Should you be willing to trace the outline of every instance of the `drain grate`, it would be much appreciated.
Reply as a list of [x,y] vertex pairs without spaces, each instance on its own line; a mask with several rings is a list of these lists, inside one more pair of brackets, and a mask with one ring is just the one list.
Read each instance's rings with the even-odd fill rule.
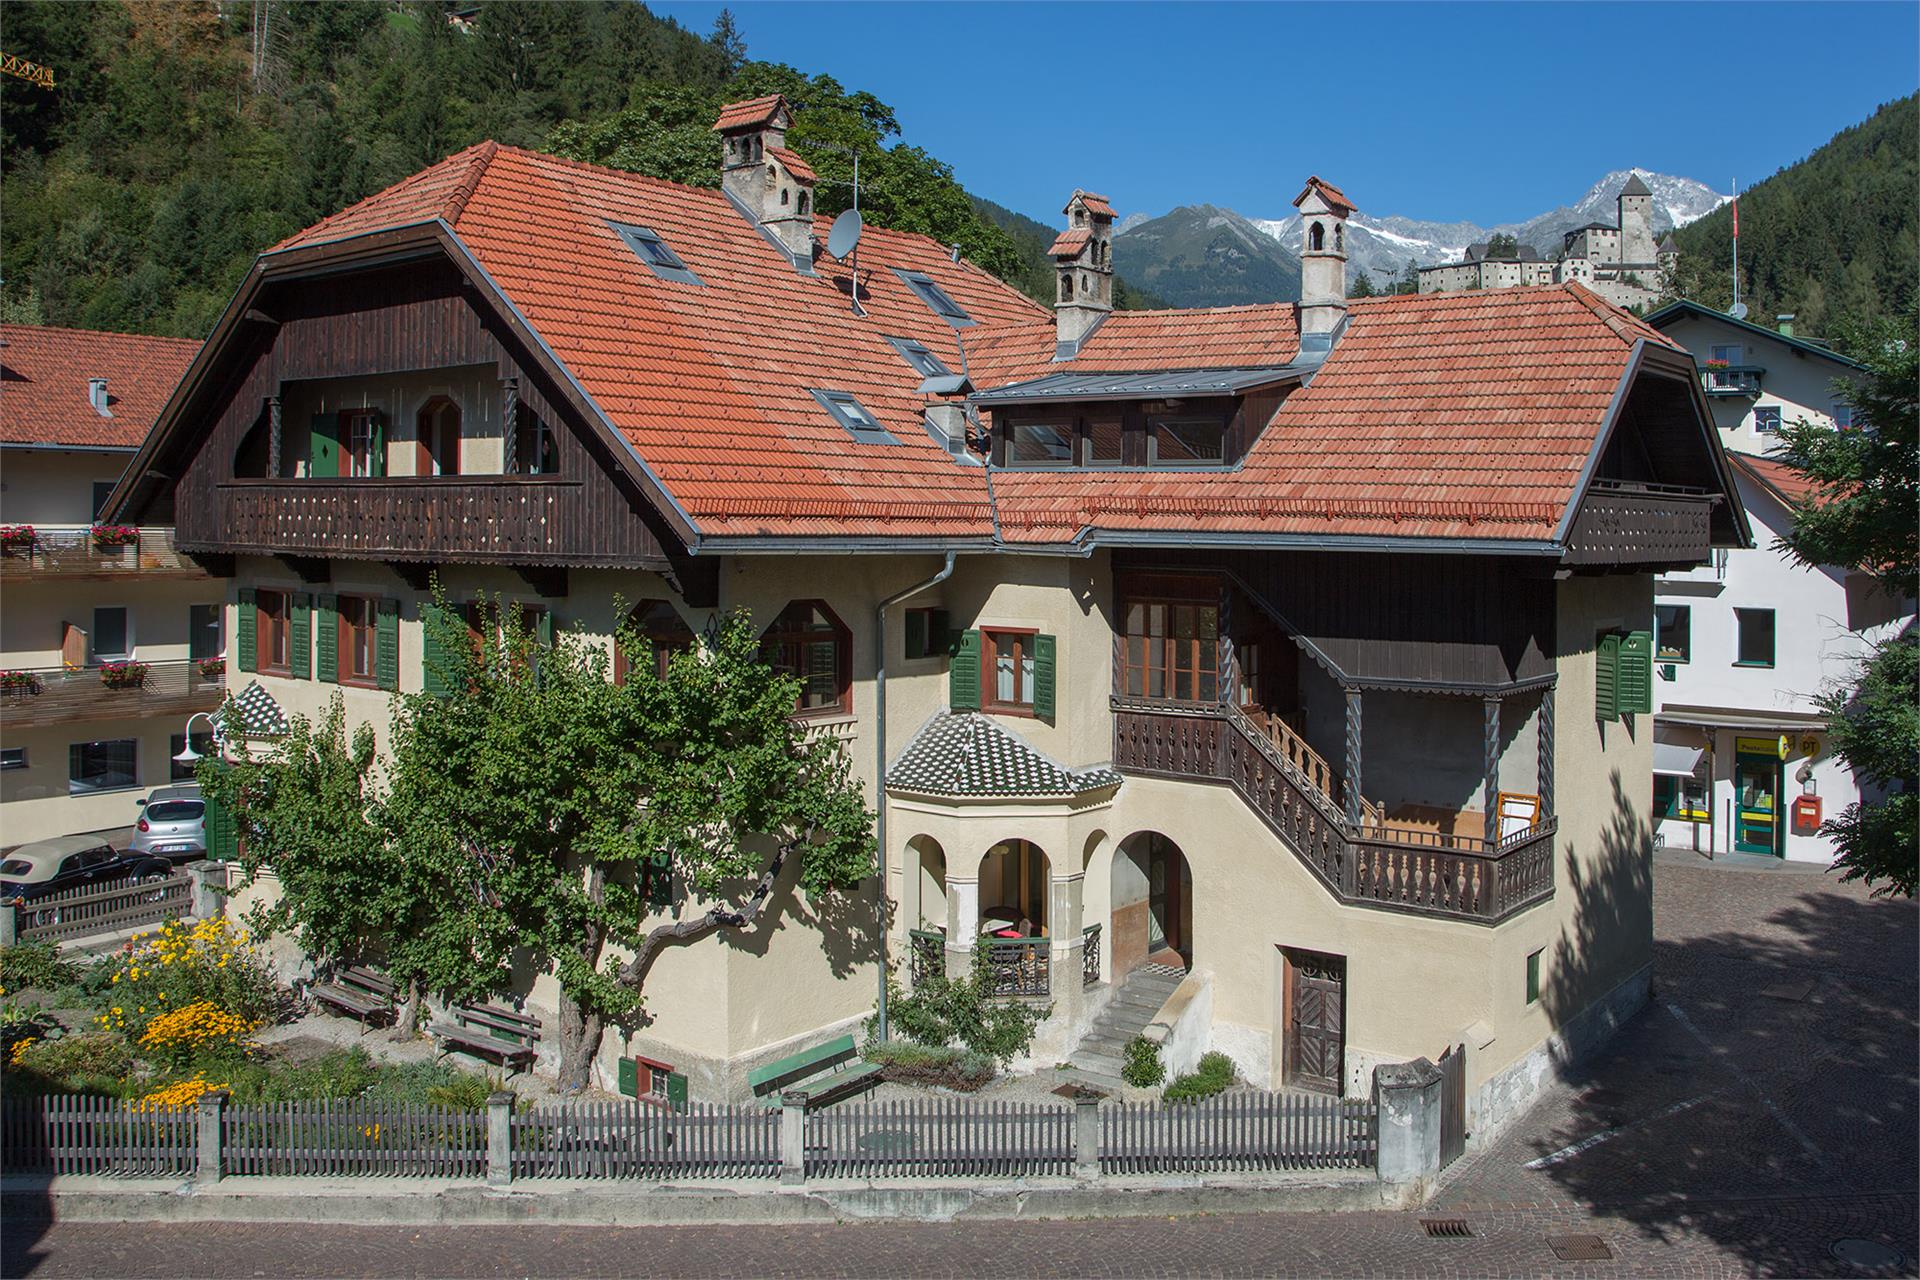
[[1894,1272],[1902,1265],[1905,1256],[1899,1250],[1878,1242],[1861,1238],[1841,1238],[1829,1246],[1832,1257],[1863,1270]]
[[1546,1236],[1546,1242],[1560,1261],[1604,1261],[1613,1259],[1614,1253],[1603,1238],[1591,1234]]
[[1469,1224],[1465,1219],[1420,1219],[1420,1224],[1427,1236],[1439,1238],[1469,1238],[1474,1236]]

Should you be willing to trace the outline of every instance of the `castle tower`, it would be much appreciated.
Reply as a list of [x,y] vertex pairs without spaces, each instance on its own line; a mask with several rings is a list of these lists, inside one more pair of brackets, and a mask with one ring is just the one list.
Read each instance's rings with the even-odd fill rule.
[[1113,275],[1111,237],[1115,212],[1104,196],[1077,189],[1063,210],[1069,224],[1048,250],[1056,265],[1056,345],[1058,358],[1072,358],[1081,344],[1112,311],[1112,285]]
[[1617,202],[1620,237],[1620,259],[1624,264],[1651,265],[1657,262],[1652,223],[1652,193],[1637,172],[1632,172],[1621,190]]
[[723,137],[722,190],[736,208],[791,257],[795,266],[810,272],[813,255],[813,192],[817,175],[803,159],[785,148],[785,135],[792,122],[792,109],[781,95],[776,94],[724,106],[712,129]]
[[1334,333],[1347,312],[1345,226],[1356,209],[1338,188],[1313,175],[1293,204],[1299,209],[1303,224],[1299,326],[1301,335]]

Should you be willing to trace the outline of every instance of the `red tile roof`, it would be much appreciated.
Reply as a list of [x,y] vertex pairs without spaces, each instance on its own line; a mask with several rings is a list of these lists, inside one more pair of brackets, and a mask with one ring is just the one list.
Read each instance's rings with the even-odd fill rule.
[[1729,453],[1728,457],[1736,469],[1742,471],[1768,491],[1784,505],[1790,508],[1801,505],[1819,496],[1819,484],[1804,472],[1780,460],[1738,453]]
[[1350,214],[1357,211],[1357,207],[1348,199],[1340,189],[1315,175],[1309,178],[1305,186],[1293,203],[1296,207],[1304,201],[1309,194],[1317,189],[1325,202],[1332,207]]
[[817,175],[811,166],[799,155],[789,150],[781,148],[768,149],[766,154],[784,165],[795,179],[806,184],[813,184],[817,179]]
[[771,121],[784,108],[791,117],[791,110],[782,95],[773,94],[723,106],[715,123],[711,128],[715,131],[727,131],[763,125]]
[[1047,252],[1050,257],[1075,257],[1085,246],[1091,238],[1091,231],[1085,228],[1078,228],[1061,232]]
[[[140,445],[201,344],[192,340],[23,325],[0,326],[0,443],[125,448]],[[101,417],[89,400],[89,378],[106,378],[111,417]]]
[[1258,304],[1208,309],[1113,312],[1084,340],[1074,360],[1055,363],[1055,336],[1052,326],[1021,325],[968,331],[965,337],[973,383],[979,387],[1002,385],[1061,372],[1137,372],[1164,369],[1252,367],[1287,364],[1298,351],[1296,309],[1293,304]]
[[1079,196],[1089,213],[1110,219],[1117,216],[1115,211],[1105,196],[1089,192],[1080,192]]

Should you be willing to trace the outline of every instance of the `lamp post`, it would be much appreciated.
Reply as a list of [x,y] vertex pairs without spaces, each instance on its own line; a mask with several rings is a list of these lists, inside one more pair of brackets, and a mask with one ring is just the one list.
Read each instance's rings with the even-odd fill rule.
[[225,741],[221,722],[211,713],[201,711],[190,714],[183,727],[183,750],[170,758],[176,763],[188,766],[196,765],[203,753],[196,751],[192,743],[192,726],[196,720],[205,719],[209,722],[215,758],[224,758]]

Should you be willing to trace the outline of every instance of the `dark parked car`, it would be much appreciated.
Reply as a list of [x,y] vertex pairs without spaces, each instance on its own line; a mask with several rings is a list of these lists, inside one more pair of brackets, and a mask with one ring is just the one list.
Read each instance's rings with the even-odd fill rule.
[[97,837],[69,836],[23,845],[0,857],[0,905],[19,908],[25,924],[57,922],[57,905],[35,909],[35,903],[59,893],[90,886],[106,887],[129,878],[163,880],[173,873],[168,859],[147,854],[118,851]]

